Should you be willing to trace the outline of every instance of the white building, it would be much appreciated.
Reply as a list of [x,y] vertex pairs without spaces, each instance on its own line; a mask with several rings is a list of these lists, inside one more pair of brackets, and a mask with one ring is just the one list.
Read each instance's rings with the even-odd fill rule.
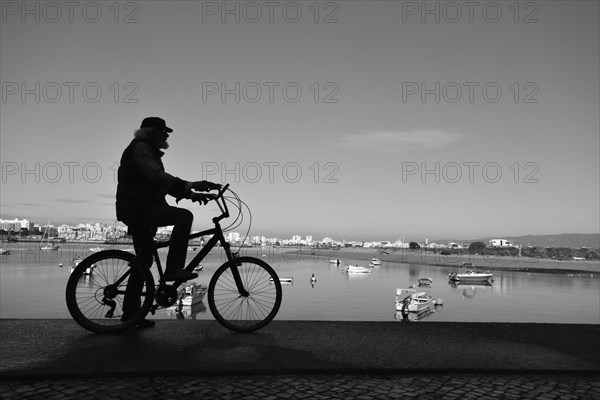
[[489,245],[493,247],[514,247],[508,240],[504,239],[492,239],[490,240],[489,241]]
[[241,237],[240,233],[236,232],[229,232],[227,235],[227,241],[230,242],[236,242],[241,240]]
[[32,226],[31,222],[29,220],[23,219],[18,219],[16,218],[12,220],[2,219],[0,219],[0,229],[9,230],[20,231],[18,230],[24,229],[31,230]]

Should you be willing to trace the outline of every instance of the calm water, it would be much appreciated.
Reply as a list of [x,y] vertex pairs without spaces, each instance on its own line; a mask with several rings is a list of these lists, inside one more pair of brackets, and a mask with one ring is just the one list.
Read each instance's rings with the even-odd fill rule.
[[[340,266],[329,263],[329,257],[323,256],[319,259],[309,255],[299,256],[294,254],[272,251],[264,255],[261,250],[248,249],[246,255],[257,256],[270,263],[281,277],[294,277],[293,285],[283,285],[283,303],[277,318],[288,320],[358,320],[393,321],[397,319],[394,303],[396,288],[404,288],[417,283],[418,278],[427,276],[433,279],[432,287],[427,289],[432,296],[443,300],[443,306],[421,321],[574,323],[600,324],[600,280],[598,274],[584,273],[533,273],[493,270],[494,282],[490,285],[449,285],[446,276],[456,269],[452,268],[384,262],[369,274],[347,274],[342,271],[345,263],[367,265],[367,261],[343,258]],[[56,252],[41,252],[33,247],[16,249],[10,255],[0,256],[0,318],[70,318],[65,305],[64,292],[73,256],[89,255],[91,245],[66,245]],[[213,272],[224,261],[218,249],[208,257],[197,281],[208,283]],[[205,299],[202,306],[183,312],[188,317],[199,319],[213,319]],[[175,318],[171,313],[158,309],[156,318]],[[313,273],[317,283],[309,282]],[[166,252],[161,252],[163,266]]]

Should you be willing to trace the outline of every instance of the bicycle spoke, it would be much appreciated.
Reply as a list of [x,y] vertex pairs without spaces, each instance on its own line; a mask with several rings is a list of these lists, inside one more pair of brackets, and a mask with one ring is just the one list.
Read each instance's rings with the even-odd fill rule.
[[[232,262],[224,264],[215,273],[209,287],[209,303],[212,313],[218,321],[229,329],[246,332],[256,330],[264,326],[274,318],[279,308],[281,301],[281,287],[277,276],[270,266],[261,260],[248,257],[241,257]],[[234,277],[232,268],[237,269],[243,287],[239,289]],[[248,293],[244,297],[241,293]]]
[[66,297],[68,309],[75,320],[83,327],[93,332],[102,333],[116,333],[133,325],[147,313],[154,299],[154,281],[148,271],[137,270],[136,273],[141,283],[141,288],[133,292],[129,291],[128,296],[141,299],[141,308],[131,321],[125,322],[120,320],[124,303],[127,285],[130,277],[131,265],[134,255],[116,250],[107,250],[91,256],[81,261],[72,273],[67,285]]

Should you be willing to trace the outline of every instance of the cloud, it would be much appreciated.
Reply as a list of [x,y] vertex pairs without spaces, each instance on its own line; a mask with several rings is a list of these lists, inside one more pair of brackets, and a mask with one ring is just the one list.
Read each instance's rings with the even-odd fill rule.
[[338,143],[343,148],[354,151],[377,153],[400,153],[441,148],[449,145],[462,139],[464,135],[438,130],[419,129],[410,131],[391,131],[371,130],[347,135],[341,139]]
[[91,203],[91,201],[87,200],[81,199],[57,198],[58,199],[54,199],[54,201],[62,203],[69,203],[74,204],[87,203]]

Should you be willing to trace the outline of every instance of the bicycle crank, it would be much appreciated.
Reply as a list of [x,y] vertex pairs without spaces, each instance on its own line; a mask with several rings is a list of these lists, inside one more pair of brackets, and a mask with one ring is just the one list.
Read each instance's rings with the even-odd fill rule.
[[157,288],[155,298],[157,303],[162,307],[169,307],[173,305],[177,301],[178,297],[178,292],[173,286],[169,285],[161,285]]

